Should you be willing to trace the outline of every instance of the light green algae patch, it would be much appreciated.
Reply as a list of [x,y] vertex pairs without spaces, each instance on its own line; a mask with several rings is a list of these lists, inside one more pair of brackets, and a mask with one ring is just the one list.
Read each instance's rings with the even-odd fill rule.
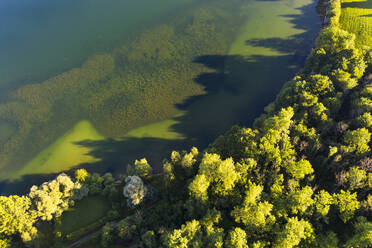
[[175,117],[179,117],[183,114],[179,114],[172,118],[150,124],[134,129],[130,131],[126,134],[125,133],[124,138],[157,138],[170,140],[185,139],[185,137],[181,134],[172,130],[172,126],[177,124],[180,122],[175,120]]
[[[21,170],[17,174],[12,177],[13,180],[25,175],[56,173],[70,169],[85,163],[90,163],[99,162],[99,159],[89,155],[90,150],[92,149],[78,144],[83,141],[94,141],[105,140],[104,136],[100,135],[89,121],[82,120],[71,129],[52,144],[41,152],[33,159]],[[172,130],[172,126],[179,122],[172,118],[139,127],[130,131],[118,139],[135,138],[156,138],[172,140],[185,139],[182,135]],[[179,114],[174,117],[182,116]]]
[[300,8],[313,2],[309,0],[298,0],[294,1],[290,0],[285,0],[281,1],[249,1],[246,6],[242,9],[242,13],[248,16],[246,24],[242,26],[240,33],[230,48],[229,55],[234,55],[249,56],[253,55],[268,56],[286,55],[290,53],[286,52],[280,52],[274,49],[265,47],[249,45],[249,41],[253,39],[262,39],[277,38],[286,39],[291,36],[303,33],[305,30],[296,29],[290,21],[293,16],[302,14]]
[[18,178],[24,175],[37,174],[57,173],[66,170],[83,163],[91,163],[99,160],[89,155],[90,148],[79,145],[78,142],[89,140],[89,141],[102,140],[105,138],[98,133],[89,121],[83,120],[78,123],[72,128],[47,148],[41,152],[13,177],[13,179]]

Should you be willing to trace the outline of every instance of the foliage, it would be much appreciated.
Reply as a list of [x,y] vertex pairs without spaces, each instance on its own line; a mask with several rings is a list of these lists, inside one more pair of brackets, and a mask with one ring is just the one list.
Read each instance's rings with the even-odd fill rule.
[[88,173],[85,169],[79,169],[75,171],[75,177],[76,181],[81,182],[85,182],[85,181],[89,174]]
[[11,243],[10,239],[1,236],[0,239],[0,248],[7,248],[11,247],[11,245],[10,247]]
[[274,242],[273,247],[277,248],[282,247],[289,247],[287,248],[295,247],[300,244],[301,240],[304,239],[310,239],[313,231],[311,224],[309,222],[302,220],[298,220],[297,217],[293,217],[295,218],[289,218],[287,223],[286,223]]
[[145,232],[141,237],[141,241],[142,240],[146,247],[151,248],[156,248],[157,246],[155,235],[154,231],[149,231]]
[[86,185],[87,185],[89,189],[89,193],[93,195],[101,193],[103,189],[102,185],[104,180],[99,174],[95,173],[88,175],[88,177],[86,179]]
[[246,232],[242,229],[238,227],[231,231],[230,230],[229,236],[226,242],[226,247],[229,248],[248,248],[246,237]]
[[347,131],[344,137],[344,141],[347,145],[347,151],[356,151],[357,153],[361,153],[368,152],[370,149],[368,145],[369,142],[371,138],[371,134],[369,132],[366,128],[362,128],[355,130],[351,131]]
[[148,163],[145,157],[140,160],[135,160],[134,167],[134,175],[136,175],[140,177],[145,179],[146,178],[150,177],[152,173],[152,169],[150,165]]
[[[27,242],[34,238],[38,230],[33,226],[36,221],[37,213],[31,209],[31,201],[29,197],[25,196],[19,196],[13,195],[8,197],[0,196],[0,234],[4,234],[8,236],[17,235],[21,237],[24,242]],[[2,245],[4,246],[9,243],[6,238],[2,239],[4,244]]]
[[127,217],[119,222],[118,225],[118,230],[119,234],[118,235],[121,239],[125,240],[129,240],[133,238],[134,235],[136,230],[136,226],[131,219]]
[[333,205],[335,202],[333,196],[330,195],[327,191],[323,190],[321,190],[315,197],[315,208],[318,213],[322,216],[327,216],[328,212],[329,214],[330,206]]
[[357,221],[354,225],[354,234],[351,239],[347,240],[346,247],[355,247],[366,248],[371,246],[372,244],[372,223],[368,221],[363,217],[359,217]]
[[351,219],[354,215],[355,209],[356,211],[359,207],[359,203],[357,200],[357,194],[355,191],[352,195],[349,191],[344,192],[346,191],[341,190],[336,196],[336,200],[338,204],[340,215],[340,217],[344,223]]
[[201,227],[198,221],[194,220],[189,222],[188,222],[184,225],[182,225],[180,229],[176,229],[172,232],[166,236],[164,243],[165,246],[171,248],[186,248],[191,247],[195,248],[201,246],[201,235],[200,231]]
[[116,229],[115,228],[115,224],[113,223],[108,223],[102,228],[101,243],[102,247],[110,247],[113,242],[115,237],[115,233]]
[[124,186],[123,191],[124,196],[128,198],[127,201],[128,207],[134,208],[135,206],[139,205],[143,201],[147,194],[148,190],[146,186],[144,184],[140,177],[136,176],[128,176],[125,180],[126,185]]
[[77,188],[82,187],[78,184],[76,184],[65,174],[60,174],[56,179],[49,182],[45,182],[40,187],[32,186],[30,190],[29,196],[33,202],[33,206],[37,212],[37,216],[44,220],[50,220],[61,215],[66,209],[73,204],[72,197],[74,192]]

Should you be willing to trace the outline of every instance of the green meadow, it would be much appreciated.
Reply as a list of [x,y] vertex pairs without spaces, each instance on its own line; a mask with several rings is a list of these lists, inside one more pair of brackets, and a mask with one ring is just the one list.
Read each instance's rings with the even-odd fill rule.
[[355,34],[357,38],[356,41],[357,44],[362,46],[363,45],[372,46],[372,0],[342,0],[342,10],[340,20],[341,26],[342,28]]
[[71,233],[89,225],[97,221],[107,215],[107,211],[110,210],[110,204],[107,199],[101,196],[90,196],[76,202],[75,206],[67,211],[65,211],[61,217],[59,227],[58,225],[56,229],[60,231],[62,235],[65,235]]

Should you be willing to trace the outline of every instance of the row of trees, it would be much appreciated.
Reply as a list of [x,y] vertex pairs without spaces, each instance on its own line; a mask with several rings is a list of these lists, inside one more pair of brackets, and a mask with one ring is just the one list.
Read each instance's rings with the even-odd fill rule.
[[82,185],[77,182],[73,182],[70,177],[65,174],[60,174],[56,179],[49,182],[45,182],[40,187],[34,186],[32,187],[29,194],[25,196],[12,195],[8,197],[4,196],[0,196],[0,234],[4,245],[0,247],[8,247],[7,244],[12,247],[20,240],[27,244],[32,245],[37,238],[38,232],[36,226],[36,222],[49,221],[60,216],[64,211],[74,204],[74,200],[79,199],[84,196],[84,191]]

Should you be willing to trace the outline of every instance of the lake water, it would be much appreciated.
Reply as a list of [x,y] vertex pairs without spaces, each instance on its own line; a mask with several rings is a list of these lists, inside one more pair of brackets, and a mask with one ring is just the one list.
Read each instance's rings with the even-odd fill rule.
[[248,125],[263,111],[264,106],[271,102],[285,81],[291,78],[301,67],[320,29],[319,17],[315,12],[315,2],[308,0],[80,0],[48,1],[44,0],[1,0],[0,6],[0,190],[4,193],[24,192],[29,186],[52,177],[57,173],[83,167],[90,171],[123,173],[127,164],[146,156],[157,172],[161,167],[161,161],[174,149],[188,149],[193,145],[203,149],[214,139],[235,124]]

